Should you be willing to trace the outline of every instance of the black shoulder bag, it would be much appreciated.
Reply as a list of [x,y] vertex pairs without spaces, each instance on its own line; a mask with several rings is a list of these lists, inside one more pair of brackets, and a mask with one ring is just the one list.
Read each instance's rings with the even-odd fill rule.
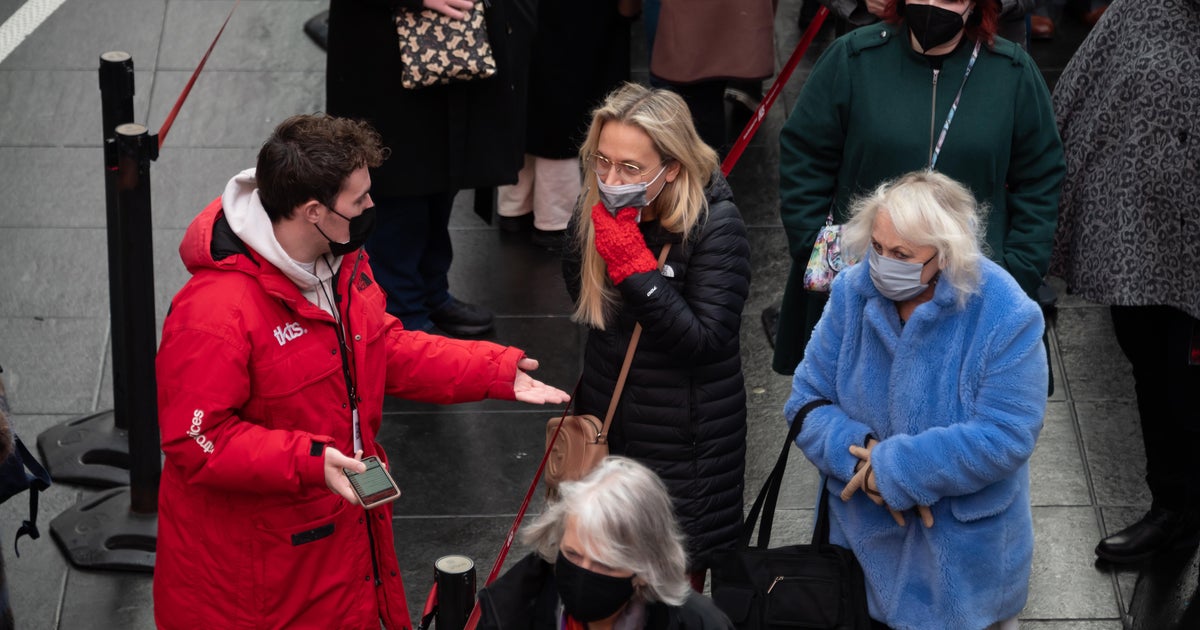
[[[738,630],[761,630],[779,628],[801,628],[853,630],[870,628],[864,577],[858,561],[850,550],[829,543],[828,490],[823,479],[817,513],[817,520],[811,544],[768,548],[774,513],[789,454],[808,413],[814,409],[832,403],[819,399],[803,407],[793,422],[774,469],[758,495],[745,524],[737,548],[717,555],[712,566],[712,597],[719,608],[726,613]],[[750,540],[761,513],[757,544],[751,548]]]

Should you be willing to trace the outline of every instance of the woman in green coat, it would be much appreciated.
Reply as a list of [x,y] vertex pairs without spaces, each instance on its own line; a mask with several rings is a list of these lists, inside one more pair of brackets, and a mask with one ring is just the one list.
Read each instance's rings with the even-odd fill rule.
[[782,221],[788,236],[792,264],[780,314],[773,368],[783,374],[793,373],[825,301],[824,296],[805,292],[802,279],[817,233],[831,212],[834,224],[844,222],[849,199],[901,174],[929,166],[967,185],[980,203],[989,205],[986,253],[1008,271],[1032,297],[1047,269],[1056,222],[1060,185],[1066,168],[1047,87],[1034,61],[1016,44],[995,36],[1000,3],[995,0],[889,0],[882,23],[860,28],[836,40],[817,61],[781,134],[780,176]]

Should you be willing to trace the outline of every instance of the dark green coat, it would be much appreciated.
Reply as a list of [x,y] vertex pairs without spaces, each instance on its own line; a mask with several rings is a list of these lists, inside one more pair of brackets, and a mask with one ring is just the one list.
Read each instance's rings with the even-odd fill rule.
[[[974,42],[965,42],[945,60],[936,85],[929,60],[912,50],[904,25],[875,24],[855,30],[833,42],[814,67],[781,134],[780,176],[782,221],[788,236],[792,265],[783,301],[773,366],[781,374],[793,373],[824,303],[824,297],[806,293],[801,282],[814,240],[833,202],[834,222],[845,222],[850,200],[886,180],[927,166],[930,153],[961,84]],[[1010,272],[1032,297],[1047,269],[1056,222],[1060,184],[1066,167],[1047,88],[1035,62],[1014,43],[997,37],[993,46],[984,45],[970,75],[936,165],[938,170],[969,186],[979,201],[990,205],[985,241],[989,256]]]

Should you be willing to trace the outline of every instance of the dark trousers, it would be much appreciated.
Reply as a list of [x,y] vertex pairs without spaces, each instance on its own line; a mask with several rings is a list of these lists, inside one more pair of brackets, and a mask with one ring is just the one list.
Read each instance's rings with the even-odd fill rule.
[[1119,345],[1131,363],[1147,461],[1146,480],[1152,495],[1154,507],[1169,510],[1200,510],[1200,468],[1194,461],[1194,453],[1200,437],[1200,366],[1188,363],[1194,335],[1200,334],[1200,321],[1175,308],[1166,306],[1112,306],[1110,310]]
[[728,151],[724,94],[728,81],[722,80],[708,80],[685,85],[670,85],[669,89],[679,94],[687,104],[697,131],[701,138],[722,156]]
[[452,249],[448,227],[454,192],[447,192],[421,196],[376,198],[376,225],[365,246],[375,278],[387,294],[387,311],[401,320],[408,330],[425,330],[431,327],[429,312],[445,304],[450,298],[447,275],[452,259]]

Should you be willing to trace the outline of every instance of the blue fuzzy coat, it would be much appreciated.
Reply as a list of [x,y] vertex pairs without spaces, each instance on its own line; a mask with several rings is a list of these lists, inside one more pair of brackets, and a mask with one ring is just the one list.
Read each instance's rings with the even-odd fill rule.
[[[876,291],[864,262],[848,269],[835,279],[829,302],[796,371],[785,413],[789,422],[804,404],[822,398],[834,402],[810,413],[796,443],[823,474],[831,492],[831,542],[853,549],[865,572],[871,616],[897,629],[978,629],[1019,614],[1026,601],[1033,549],[1028,463],[1043,421],[1047,364],[1042,340],[1043,320],[1039,309],[1001,267],[984,259],[979,292],[960,308],[950,282],[940,282],[931,301],[919,306],[902,327],[894,303]],[[869,433],[881,440],[871,455],[878,485],[886,504],[904,513],[908,526],[900,528],[886,511],[858,491],[848,503],[836,498],[853,475],[857,459],[847,451],[850,445],[863,445]],[[926,530],[913,507],[930,505],[936,524]]]

